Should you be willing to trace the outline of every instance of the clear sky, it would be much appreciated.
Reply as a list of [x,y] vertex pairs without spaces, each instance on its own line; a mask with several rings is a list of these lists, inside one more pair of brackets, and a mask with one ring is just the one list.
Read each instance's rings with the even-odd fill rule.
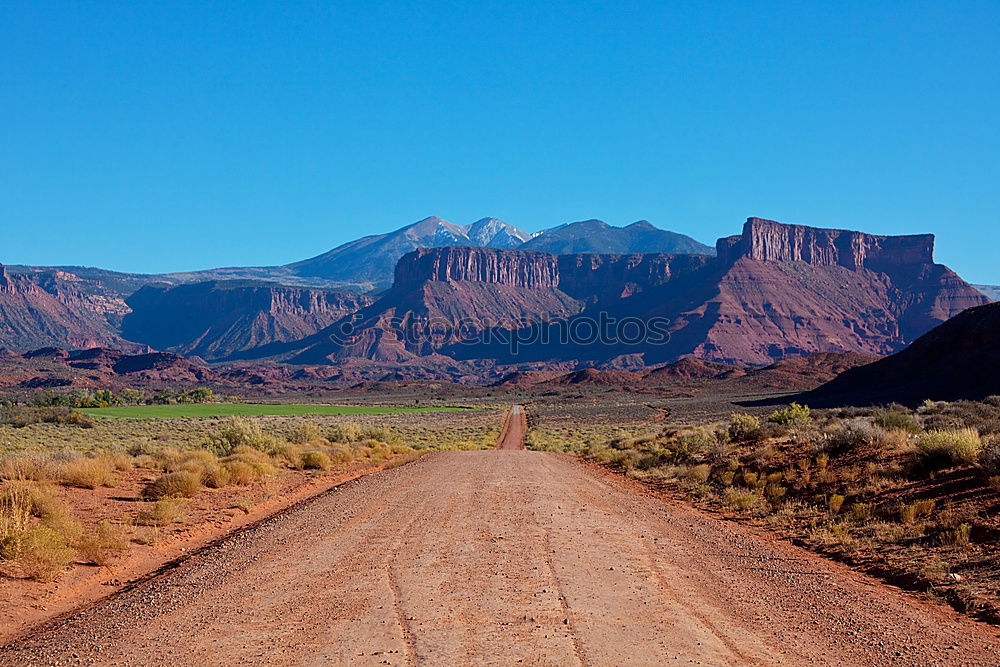
[[492,214],[532,231],[569,221],[597,217],[617,226],[641,219],[707,242],[738,232],[746,216],[880,233],[936,232],[939,258],[973,282],[1000,283],[1000,2],[559,2],[508,0],[494,2],[274,1],[59,2],[7,0],[0,4],[0,262],[81,265],[146,272],[283,263],[312,256],[360,235],[383,232],[433,214],[461,224]]

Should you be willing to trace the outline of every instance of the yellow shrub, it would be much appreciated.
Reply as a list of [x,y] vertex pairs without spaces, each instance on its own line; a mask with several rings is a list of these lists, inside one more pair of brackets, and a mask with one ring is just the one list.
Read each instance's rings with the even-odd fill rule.
[[95,489],[104,486],[112,486],[116,483],[115,468],[113,462],[105,457],[80,457],[60,464],[57,468],[58,481],[67,486],[91,489]]
[[43,582],[51,581],[71,564],[74,556],[73,550],[68,546],[63,536],[55,530],[45,525],[40,525],[29,529],[25,532],[19,542],[16,558],[16,562],[26,577]]
[[329,456],[323,452],[319,451],[307,451],[302,454],[303,468],[308,469],[328,470],[332,465],[332,462]]
[[144,489],[143,496],[147,498],[156,499],[175,497],[191,497],[197,494],[201,489],[201,482],[199,476],[185,471],[166,473]]
[[101,566],[106,565],[123,555],[128,550],[129,540],[125,528],[111,523],[107,520],[102,520],[87,532],[77,543],[77,549],[85,561]]
[[151,504],[148,508],[141,511],[138,516],[138,521],[141,525],[152,526],[163,526],[168,525],[183,518],[186,508],[186,501],[178,498],[164,498]]

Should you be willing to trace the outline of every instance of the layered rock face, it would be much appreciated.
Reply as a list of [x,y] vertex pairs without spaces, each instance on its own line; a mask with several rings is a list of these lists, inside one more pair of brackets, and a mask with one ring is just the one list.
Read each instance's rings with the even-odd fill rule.
[[802,262],[815,266],[841,266],[853,270],[862,268],[883,269],[899,266],[933,263],[934,236],[929,234],[901,236],[877,236],[853,231],[821,229],[780,223],[758,218],[749,218],[745,224],[742,236],[721,239],[717,245],[717,254],[724,262],[731,263],[740,257],[767,262]]
[[433,281],[448,282],[468,281],[488,283],[528,289],[555,288],[559,286],[559,266],[556,256],[544,253],[513,250],[502,251],[494,249],[463,247],[419,249],[406,255],[397,263],[393,287],[396,291],[409,289],[413,286]]
[[122,339],[117,330],[121,317],[129,310],[122,299],[97,285],[87,283],[76,276],[62,271],[48,271],[25,275],[11,275],[0,265],[0,347],[26,349],[44,346],[66,346],[76,348],[99,346],[109,346],[136,351],[143,347]]
[[675,307],[668,300],[659,311],[674,320],[671,351],[719,361],[760,364],[816,352],[837,352],[879,355],[891,354],[935,326],[970,307],[985,304],[986,298],[945,266],[933,263],[933,235],[886,237],[847,231],[816,229],[751,218],[745,223],[743,235],[718,241],[719,273],[712,291],[692,307]]
[[310,335],[372,302],[372,298],[351,293],[305,288],[296,288],[249,281],[214,281],[173,287],[144,287],[127,299],[132,312],[123,319],[122,332],[125,337],[161,349],[211,360],[225,358],[242,351],[278,342],[297,340]]

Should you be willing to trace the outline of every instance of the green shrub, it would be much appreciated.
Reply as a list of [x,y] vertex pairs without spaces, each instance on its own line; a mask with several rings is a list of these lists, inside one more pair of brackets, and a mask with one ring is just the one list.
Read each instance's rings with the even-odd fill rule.
[[189,498],[197,494],[201,489],[200,477],[193,473],[185,471],[178,471],[165,474],[146,487],[143,491],[143,496],[151,499],[174,498],[178,497]]
[[361,426],[352,422],[345,422],[333,425],[327,434],[327,439],[332,442],[347,443],[357,442],[363,439]]
[[977,431],[967,428],[952,430],[938,430],[923,434],[918,437],[916,443],[919,452],[927,459],[933,462],[940,462],[949,461],[956,464],[974,464],[978,460],[983,448],[981,439]]
[[241,447],[248,448],[267,453],[276,452],[280,444],[275,437],[265,432],[259,423],[255,420],[239,417],[231,417],[210,438],[205,447],[208,450],[221,456],[228,456]]
[[876,412],[873,419],[875,424],[885,430],[901,430],[913,433],[918,433],[921,429],[920,424],[915,416],[908,412],[896,409],[884,409]]
[[764,436],[763,427],[760,419],[752,415],[743,413],[732,413],[730,419],[730,423],[728,429],[729,436],[732,441],[741,443],[758,441]]
[[321,428],[316,424],[312,422],[304,422],[295,426],[290,437],[290,441],[296,444],[306,444],[324,440],[324,434]]
[[786,426],[796,424],[804,424],[809,422],[811,418],[811,413],[810,408],[794,402],[788,406],[774,411],[768,417],[768,422]]

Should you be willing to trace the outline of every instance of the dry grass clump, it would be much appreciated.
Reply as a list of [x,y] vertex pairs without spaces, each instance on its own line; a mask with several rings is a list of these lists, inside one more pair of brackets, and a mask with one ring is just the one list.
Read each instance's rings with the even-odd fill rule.
[[325,453],[321,451],[306,451],[302,453],[302,465],[304,469],[325,470],[329,469],[333,464],[329,456]]
[[17,543],[14,559],[26,578],[44,582],[51,581],[70,566],[74,558],[74,550],[68,545],[64,536],[54,529],[44,525],[38,525],[24,531]]
[[952,529],[942,531],[939,535],[939,541],[944,546],[948,546],[963,547],[968,545],[971,540],[971,525],[967,523],[962,523]]
[[978,432],[970,428],[951,430],[935,430],[919,435],[916,441],[917,449],[929,463],[944,464],[948,462],[955,464],[973,464],[977,462],[983,449],[982,441]]
[[202,486],[199,476],[191,472],[185,471],[178,471],[164,474],[145,488],[142,493],[143,497],[156,500],[166,498],[191,498],[201,490]]
[[186,512],[187,505],[185,499],[175,498],[163,498],[158,500],[139,512],[137,519],[139,525],[161,527],[182,520]]
[[76,545],[78,551],[85,561],[100,566],[107,565],[126,553],[130,542],[127,530],[124,526],[116,525],[105,519],[99,522],[84,535],[79,540]]
[[59,482],[67,486],[90,489],[94,489],[104,486],[114,486],[117,481],[116,468],[116,459],[108,456],[89,457],[85,456],[62,462],[56,467],[56,476]]
[[223,459],[222,467],[228,472],[232,485],[247,485],[262,481],[278,473],[278,469],[273,465],[272,460],[267,454],[245,446],[236,448],[231,455]]
[[11,456],[0,459],[0,480],[31,480],[40,481],[52,479],[54,475],[54,465],[51,458],[38,455],[26,455],[24,456]]

